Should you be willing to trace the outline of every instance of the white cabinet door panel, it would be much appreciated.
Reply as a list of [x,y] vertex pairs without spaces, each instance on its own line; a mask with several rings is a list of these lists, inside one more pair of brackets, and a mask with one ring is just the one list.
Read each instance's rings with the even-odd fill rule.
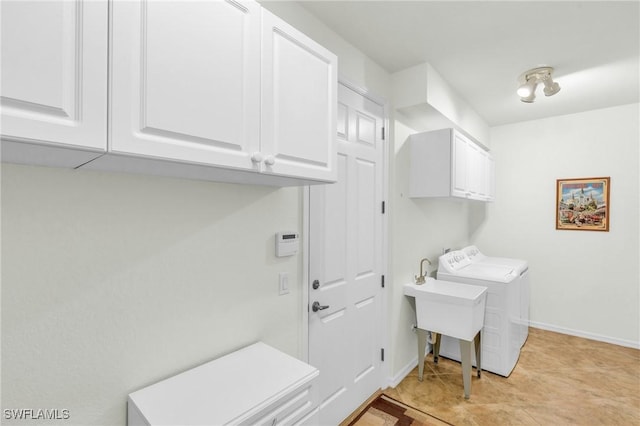
[[336,160],[335,150],[337,90],[337,60],[336,56],[268,11],[262,10],[262,125],[261,150],[265,158],[265,172],[320,180],[335,181],[337,174],[334,164]]
[[[21,141],[53,147],[58,146],[85,150],[102,151],[106,150],[107,94],[107,46],[108,6],[107,1],[77,1],[10,1],[2,3],[2,70],[0,99],[2,108],[2,134],[4,141]],[[4,161],[20,161],[19,144],[3,142]],[[24,149],[33,154],[33,146]],[[74,167],[79,164],[63,164]]]
[[483,151],[480,147],[473,143],[469,142],[467,145],[467,162],[468,166],[467,189],[469,196],[474,199],[478,199],[484,197],[484,189],[485,183],[484,156]]
[[112,108],[110,148],[111,152],[244,169],[256,168],[249,157],[259,148],[260,6],[255,2],[191,1],[144,1],[138,2],[113,2],[112,93]]
[[468,168],[467,141],[458,132],[453,132],[452,152],[451,189],[451,195],[453,196],[466,198],[468,192]]

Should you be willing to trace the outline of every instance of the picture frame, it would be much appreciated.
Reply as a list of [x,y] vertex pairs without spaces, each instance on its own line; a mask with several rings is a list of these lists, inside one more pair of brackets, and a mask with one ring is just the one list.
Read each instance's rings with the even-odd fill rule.
[[609,210],[610,177],[594,177],[586,178],[557,179],[556,188],[556,230],[603,231],[608,232],[610,219]]

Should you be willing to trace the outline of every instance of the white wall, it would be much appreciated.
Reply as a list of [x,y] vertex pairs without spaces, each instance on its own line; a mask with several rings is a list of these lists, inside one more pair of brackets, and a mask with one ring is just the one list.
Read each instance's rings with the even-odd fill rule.
[[278,297],[278,272],[290,272],[292,284],[299,280],[301,255],[282,259],[274,257],[274,233],[281,230],[301,230],[300,188],[277,189],[163,178],[22,166],[2,164],[2,364],[3,408],[65,408],[71,411],[69,424],[124,424],[127,393],[260,339],[292,355],[299,354],[301,298],[299,285],[292,285],[290,294]]
[[402,113],[416,130],[425,131],[433,129],[432,122],[437,121],[444,123],[442,127],[455,127],[482,144],[488,147],[490,146],[490,134],[488,125],[449,85],[443,77],[429,63],[424,63],[396,72],[391,76],[395,108]]
[[[492,128],[491,140],[492,152],[496,161],[496,201],[488,206],[488,212],[473,212],[470,233],[480,249],[490,255],[523,258],[529,260],[531,273],[531,321],[537,326],[640,348],[639,205],[639,105],[629,105]],[[610,209],[610,232],[555,230],[555,214],[556,178],[611,176]]]

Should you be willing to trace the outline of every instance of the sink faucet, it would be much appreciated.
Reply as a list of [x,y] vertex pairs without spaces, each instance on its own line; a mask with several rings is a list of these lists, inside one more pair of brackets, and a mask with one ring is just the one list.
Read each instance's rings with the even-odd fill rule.
[[425,282],[426,270],[423,274],[423,267],[425,260],[430,265],[431,265],[431,261],[427,258],[423,258],[420,263],[420,274],[419,276],[415,276],[415,280],[416,284],[424,284]]

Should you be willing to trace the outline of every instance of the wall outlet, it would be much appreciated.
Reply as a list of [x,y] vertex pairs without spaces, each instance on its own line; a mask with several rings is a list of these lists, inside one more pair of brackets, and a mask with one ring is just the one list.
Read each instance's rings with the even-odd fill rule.
[[279,274],[279,295],[284,295],[289,294],[289,273],[287,272],[282,272],[280,273]]

